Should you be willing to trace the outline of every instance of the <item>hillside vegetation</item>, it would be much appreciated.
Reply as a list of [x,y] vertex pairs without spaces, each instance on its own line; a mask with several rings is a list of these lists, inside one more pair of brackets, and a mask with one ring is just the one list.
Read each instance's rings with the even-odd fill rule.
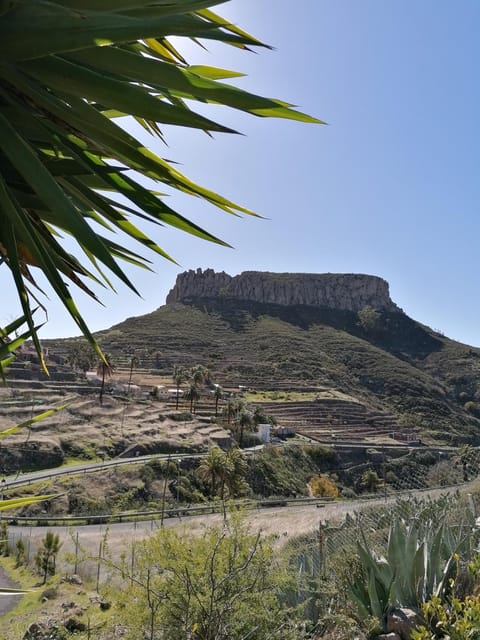
[[[142,368],[170,376],[174,367],[201,362],[212,371],[214,381],[225,387],[243,385],[259,390],[289,390],[321,392],[335,390],[369,407],[393,413],[402,427],[417,429],[422,437],[454,444],[477,441],[480,435],[480,390],[478,386],[478,374],[480,370],[480,350],[451,340],[416,322],[403,313],[380,312],[373,326],[363,326],[357,313],[299,305],[276,305],[220,297],[194,300],[189,304],[172,304],[161,307],[152,313],[127,320],[97,334],[102,347],[111,354],[114,361],[125,366],[132,355],[138,357]],[[66,352],[71,344],[67,341],[55,341],[56,349]]]

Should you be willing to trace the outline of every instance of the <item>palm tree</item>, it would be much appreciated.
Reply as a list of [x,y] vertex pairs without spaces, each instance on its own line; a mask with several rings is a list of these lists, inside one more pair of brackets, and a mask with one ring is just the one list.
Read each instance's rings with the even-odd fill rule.
[[[32,338],[45,369],[31,305],[38,306],[31,289],[37,286],[31,266],[40,271],[103,361],[103,354],[74,302],[66,279],[96,299],[89,283],[112,285],[104,267],[134,291],[137,291],[118,260],[148,268],[148,259],[127,246],[127,236],[135,241],[140,249],[149,249],[170,260],[169,254],[135,225],[137,221],[147,220],[169,225],[206,240],[226,244],[168,206],[159,194],[164,188],[147,188],[140,176],[199,198],[230,213],[252,212],[189,180],[174,165],[152,153],[122,126],[121,116],[132,116],[151,134],[163,138],[165,125],[188,127],[209,132],[229,132],[233,130],[193,110],[192,102],[220,104],[256,115],[281,117],[310,122],[317,121],[292,109],[287,103],[255,95],[222,81],[240,74],[203,66],[189,66],[169,37],[187,37],[195,41],[207,39],[247,49],[266,45],[208,9],[209,0],[195,0],[91,2],[80,0],[26,0],[0,3],[0,135],[2,141],[0,159],[0,262],[10,270]],[[75,257],[61,244],[63,236],[69,236],[88,260]],[[124,234],[118,242],[99,231],[102,227]],[[227,0],[212,0],[214,6]]]
[[130,368],[128,384],[127,389],[127,395],[129,395],[132,378],[134,368],[137,368],[139,365],[139,360],[136,356],[132,356],[130,360]]
[[237,448],[233,448],[228,451],[226,456],[228,465],[227,463],[225,482],[228,492],[231,497],[236,497],[242,494],[248,486],[245,481],[245,477],[248,467],[244,454]]
[[198,474],[201,479],[209,485],[211,495],[213,496],[217,495],[218,488],[221,488],[222,498],[223,498],[225,483],[229,464],[225,453],[218,447],[212,447],[207,454],[202,460],[198,469]]
[[223,390],[221,386],[217,385],[215,388],[214,392],[215,404],[215,417],[219,416],[218,415],[218,406],[219,402],[223,397]]
[[175,366],[173,374],[173,380],[176,385],[176,410],[178,410],[179,402],[179,398],[180,388],[181,384],[187,380],[187,371],[182,367]]
[[101,376],[101,383],[100,394],[99,398],[101,405],[103,402],[103,398],[105,386],[105,382],[106,378],[110,378],[113,374],[115,369],[114,365],[112,363],[112,359],[110,353],[103,353],[103,359],[99,363],[97,370],[97,375]]
[[238,409],[236,400],[230,399],[229,399],[223,410],[223,414],[224,414],[227,420],[227,423],[230,424],[237,414]]
[[201,386],[205,383],[207,375],[209,374],[208,370],[202,365],[196,365],[190,369],[190,375],[193,381],[197,386]]
[[243,443],[245,429],[251,430],[254,425],[253,417],[251,413],[247,411],[241,411],[238,421],[240,431],[239,436],[239,446],[242,447]]
[[190,401],[190,413],[195,413],[195,406],[200,398],[200,392],[196,383],[193,380],[185,393],[185,398]]

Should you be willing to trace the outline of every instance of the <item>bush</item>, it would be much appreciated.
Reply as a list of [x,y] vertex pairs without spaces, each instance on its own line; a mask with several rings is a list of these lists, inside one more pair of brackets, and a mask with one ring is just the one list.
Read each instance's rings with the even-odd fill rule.
[[423,613],[426,622],[412,633],[412,640],[465,640],[469,639],[476,640],[480,639],[480,595],[471,595],[462,600],[453,598],[449,604],[442,603],[440,598],[434,597],[423,606]]
[[339,493],[338,488],[333,480],[328,476],[323,474],[313,476],[308,483],[313,495],[319,497],[330,497],[334,498],[338,497]]

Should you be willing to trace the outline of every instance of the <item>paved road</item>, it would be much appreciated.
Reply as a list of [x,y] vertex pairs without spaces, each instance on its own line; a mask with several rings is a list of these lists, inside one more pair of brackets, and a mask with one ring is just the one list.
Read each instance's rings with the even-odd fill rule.
[[[190,453],[154,454],[109,460],[65,466],[26,473],[20,473],[16,475],[4,476],[0,483],[0,490],[16,487],[34,482],[64,475],[72,475],[90,473],[123,465],[144,463],[150,460],[158,459],[162,460],[180,460],[190,458],[203,458],[207,453]],[[337,443],[333,445],[335,449],[368,448],[376,447],[387,450],[391,448],[396,449],[400,448],[411,449],[409,445],[400,444],[390,445],[376,445],[372,443],[355,443]],[[421,447],[422,451],[451,452],[457,450],[455,447]],[[245,455],[254,455],[256,451],[262,450],[264,445],[243,449]],[[301,446],[315,446],[318,442],[303,442]],[[297,446],[290,443],[278,446]]]
[[[253,509],[245,512],[245,520],[253,530],[261,530],[267,534],[275,534],[286,538],[310,532],[318,527],[320,521],[343,519],[346,514],[368,507],[386,505],[383,496],[367,501],[357,500],[326,504],[320,507],[314,504],[296,504],[285,507],[277,507],[265,509]],[[160,527],[160,520],[116,523],[106,525],[56,526],[53,530],[58,533],[63,544],[62,555],[75,550],[75,537],[78,533],[79,544],[94,557],[98,554],[99,543],[108,531],[108,545],[110,550],[117,549],[119,554],[122,549],[131,545],[132,541],[141,539],[149,535]],[[217,513],[166,519],[163,524],[167,528],[174,527],[186,532],[201,535],[205,527],[222,523],[223,517],[221,513]],[[52,527],[33,527],[9,526],[9,532],[16,537],[21,536],[29,539],[33,549]],[[433,497],[458,490],[454,488],[412,492],[412,495]],[[390,496],[386,503],[396,502],[397,496]],[[470,485],[464,485],[460,490],[468,493]]]

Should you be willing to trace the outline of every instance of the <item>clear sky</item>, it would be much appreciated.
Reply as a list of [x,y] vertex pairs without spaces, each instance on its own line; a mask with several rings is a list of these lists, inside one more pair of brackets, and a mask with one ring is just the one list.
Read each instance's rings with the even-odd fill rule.
[[[190,62],[236,69],[249,75],[237,83],[244,88],[295,103],[304,111],[327,121],[328,127],[257,118],[211,106],[209,112],[225,123],[243,132],[245,136],[216,135],[213,139],[196,131],[165,129],[169,149],[156,140],[148,142],[158,153],[180,163],[183,173],[264,215],[268,220],[232,217],[190,198],[172,194],[170,202],[184,213],[235,246],[234,250],[211,245],[175,231],[151,228],[162,246],[178,260],[180,267],[155,259],[155,274],[131,273],[144,298],[138,298],[119,284],[117,295],[102,293],[105,309],[77,294],[80,307],[93,330],[104,329],[130,316],[147,313],[159,307],[181,270],[210,267],[233,275],[244,270],[369,273],[389,280],[392,299],[412,317],[456,339],[480,346],[480,298],[478,294],[480,223],[480,92],[478,66],[480,59],[480,2],[475,0],[232,0],[217,10],[277,49],[248,53],[208,44],[208,53],[190,43],[184,50]],[[40,336],[49,337],[79,334],[60,305],[50,302],[50,319]],[[17,313],[13,291],[5,296],[2,323]],[[0,269],[0,286],[8,293],[6,269]]]

